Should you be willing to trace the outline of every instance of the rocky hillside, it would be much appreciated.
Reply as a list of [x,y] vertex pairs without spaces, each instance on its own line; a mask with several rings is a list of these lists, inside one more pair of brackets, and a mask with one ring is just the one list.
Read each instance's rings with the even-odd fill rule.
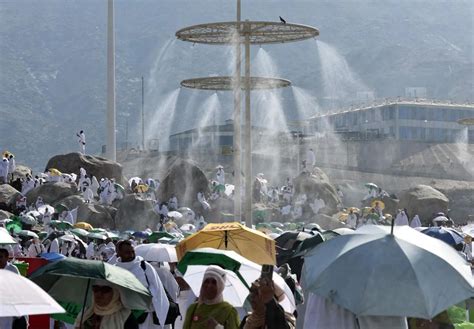
[[[384,1],[380,2],[346,1],[303,1],[263,0],[258,2],[242,1],[242,18],[277,21],[280,15],[293,22],[315,26],[321,31],[319,39],[334,50],[349,64],[345,71],[329,71],[333,76],[328,76],[323,65],[318,44],[312,40],[293,44],[262,47],[273,60],[278,75],[291,80],[294,86],[301,87],[322,101],[327,95],[328,80],[343,81],[351,76],[368,90],[374,90],[378,98],[402,96],[406,86],[427,87],[429,97],[462,101],[473,98],[473,76],[472,1]],[[106,72],[106,1],[87,0],[1,1],[0,9],[0,149],[8,149],[17,154],[18,160],[40,170],[50,155],[78,150],[74,133],[83,128],[86,132],[89,153],[98,153],[105,142]],[[206,0],[144,0],[136,1],[116,0],[116,58],[118,133],[119,144],[124,142],[128,123],[128,141],[139,142],[139,114],[141,103],[141,75],[146,78],[147,137],[165,139],[167,133],[193,127],[206,110],[200,108],[209,94],[181,90],[173,102],[168,95],[178,89],[181,79],[201,76],[230,74],[231,51],[224,47],[192,45],[174,39],[174,33],[184,27],[205,22],[234,20],[235,14],[235,1]],[[292,90],[281,93],[283,108],[288,118],[295,114],[295,102]],[[254,72],[266,72],[271,64],[259,55],[259,47],[252,49]],[[230,117],[231,96],[219,93],[220,120]],[[311,114],[315,104],[306,104]],[[177,105],[176,114],[172,113],[174,101]]]

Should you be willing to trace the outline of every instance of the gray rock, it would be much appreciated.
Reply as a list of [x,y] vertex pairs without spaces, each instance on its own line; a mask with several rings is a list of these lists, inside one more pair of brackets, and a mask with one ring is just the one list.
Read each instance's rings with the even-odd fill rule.
[[18,178],[22,178],[25,179],[27,174],[28,174],[32,176],[32,171],[29,167],[22,165],[16,165],[16,168],[14,172],[13,173],[14,179]]
[[114,229],[115,227],[115,223],[114,218],[116,214],[117,210],[116,208],[92,203],[86,203],[83,198],[79,195],[72,195],[60,200],[53,204],[55,206],[59,204],[62,204],[66,206],[71,210],[77,208],[77,218],[76,222],[86,222],[90,224],[95,227],[99,227],[103,228]]
[[131,229],[134,230],[143,230],[148,227],[155,231],[159,222],[159,217],[153,210],[153,203],[149,200],[144,200],[133,194],[130,195],[126,195],[121,201],[115,217],[115,228],[121,230]]
[[199,206],[197,199],[197,194],[200,190],[205,194],[209,192],[209,185],[208,180],[204,173],[194,162],[181,159],[176,159],[171,165],[170,169],[161,183],[158,193],[158,197],[160,201],[167,201],[174,193],[178,199],[179,206],[187,206],[193,209]]
[[13,217],[13,214],[9,212],[4,210],[0,210],[0,220],[9,219],[12,215]]
[[68,153],[70,154],[57,155],[51,158],[48,162],[45,169],[55,168],[64,173],[75,173],[79,175],[79,170],[81,167],[85,169],[88,175],[94,176],[99,180],[105,177],[110,178],[114,178],[118,183],[122,184],[122,167],[119,163],[108,160],[104,158],[88,155],[84,155],[80,153]]
[[332,230],[337,228],[341,228],[348,227],[343,223],[341,222],[337,219],[333,217],[322,214],[315,215],[315,219],[310,222],[314,222],[320,225],[322,229],[327,230]]
[[302,194],[306,194],[308,202],[313,202],[318,194],[324,201],[326,206],[320,210],[320,213],[331,215],[337,212],[337,207],[341,202],[335,187],[333,186],[328,177],[320,168],[315,168],[311,173],[307,172],[303,172],[293,180],[295,191],[295,195]]
[[28,205],[36,201],[38,196],[42,197],[44,202],[50,204],[55,204],[59,201],[73,195],[77,194],[77,189],[75,184],[71,184],[62,182],[48,182],[35,188],[28,192],[26,196]]
[[21,196],[21,193],[9,184],[1,184],[0,187],[0,209],[3,209],[9,211],[15,206],[15,203],[18,196]]
[[431,224],[431,220],[434,214],[440,212],[447,213],[448,209],[449,199],[444,194],[430,186],[426,185],[417,185],[417,186],[401,192],[400,197],[400,208],[406,208],[411,219],[415,214],[419,215],[420,219],[424,225]]

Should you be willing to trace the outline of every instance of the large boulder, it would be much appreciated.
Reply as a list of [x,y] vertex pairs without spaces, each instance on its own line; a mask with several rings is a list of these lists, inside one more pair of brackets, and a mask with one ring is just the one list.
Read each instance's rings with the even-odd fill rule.
[[9,212],[4,210],[0,210],[0,221],[2,220],[11,218],[13,215],[13,214]]
[[73,195],[57,201],[53,205],[55,206],[59,204],[65,205],[67,207],[71,210],[77,208],[77,218],[76,222],[86,222],[90,224],[94,227],[98,227],[110,229],[115,229],[115,223],[114,218],[116,214],[117,210],[116,208],[92,203],[86,203],[81,195]]
[[306,194],[308,202],[313,202],[317,195],[324,200],[325,204],[324,208],[320,210],[320,213],[331,215],[337,212],[337,206],[342,203],[334,186],[333,186],[328,177],[320,168],[314,168],[312,172],[303,172],[293,180],[295,191],[295,195]]
[[209,192],[209,185],[207,177],[204,173],[194,162],[181,159],[176,159],[172,164],[168,172],[162,181],[160,186],[158,196],[159,200],[166,201],[174,194],[178,199],[179,206],[187,206],[193,208],[199,206],[197,199],[197,193],[201,191],[206,194]]
[[135,230],[143,230],[148,227],[153,230],[156,230],[159,222],[159,217],[153,210],[153,204],[151,200],[145,200],[134,194],[130,194],[125,196],[121,201],[115,217],[115,229],[124,230],[130,229]]
[[78,193],[75,184],[71,184],[63,182],[48,182],[33,189],[26,194],[27,200],[28,205],[36,201],[38,196],[42,197],[44,202],[48,204],[54,204],[60,200],[70,196]]
[[118,183],[122,183],[122,167],[119,163],[108,160],[104,158],[78,153],[68,153],[70,154],[57,155],[51,158],[46,165],[45,171],[51,168],[55,168],[64,173],[75,173],[79,175],[81,167],[85,169],[88,175],[94,176],[99,180],[102,178],[114,178]]
[[436,187],[438,190],[448,197],[449,201],[449,207],[450,209],[449,214],[450,216],[456,224],[463,224],[469,221],[472,221],[472,216],[474,216],[474,183],[467,181],[465,182],[459,182],[450,186],[446,184],[437,184]]
[[15,203],[18,196],[21,196],[21,193],[9,184],[1,184],[0,187],[0,209],[11,211],[15,207]]
[[13,173],[14,179],[19,178],[25,179],[27,175],[27,174],[31,176],[32,176],[32,172],[31,168],[28,167],[23,165],[16,165],[16,168],[14,172]]
[[416,214],[418,214],[423,225],[431,224],[431,219],[433,218],[433,214],[440,212],[447,213],[449,200],[444,194],[430,186],[426,185],[417,185],[417,186],[401,192],[400,197],[400,202],[399,204],[401,208],[406,208],[411,218]]
[[347,227],[346,225],[337,219],[333,217],[322,214],[317,214],[311,222],[314,222],[320,225],[321,228],[325,230],[332,230],[334,229]]

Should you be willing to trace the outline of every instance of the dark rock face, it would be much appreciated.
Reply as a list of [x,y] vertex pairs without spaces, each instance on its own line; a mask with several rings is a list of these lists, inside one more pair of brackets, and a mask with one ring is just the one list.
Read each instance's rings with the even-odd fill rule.
[[90,176],[94,176],[99,180],[106,177],[115,179],[117,183],[122,184],[122,167],[119,163],[108,160],[104,158],[88,155],[84,155],[80,153],[68,153],[70,154],[58,155],[51,158],[46,165],[45,171],[51,168],[55,168],[64,173],[75,173],[79,175],[79,170],[81,167],[85,169]]
[[7,211],[11,211],[15,207],[15,203],[18,196],[21,196],[21,193],[9,184],[4,184],[0,185],[0,209],[6,210]]
[[115,228],[119,230],[125,230],[129,229],[138,230],[143,230],[148,227],[155,231],[159,222],[159,217],[153,210],[153,203],[149,200],[144,200],[133,194],[131,195],[126,195],[121,201],[115,216]]
[[178,159],[173,164],[172,162],[170,169],[161,183],[159,190],[159,201],[168,201],[173,194],[177,196],[179,206],[187,206],[198,209],[200,205],[197,200],[197,193],[201,191],[206,194],[209,192],[209,186],[207,177],[201,169],[194,162]]
[[26,194],[28,205],[36,201],[38,196],[42,197],[44,202],[48,204],[54,204],[63,199],[70,196],[77,194],[77,188],[75,184],[71,184],[63,182],[48,182],[33,189]]
[[309,202],[313,202],[317,195],[324,200],[326,206],[320,210],[320,213],[331,215],[337,213],[337,205],[341,203],[340,199],[335,188],[330,181],[327,175],[319,168],[314,168],[312,172],[303,172],[293,180],[295,191],[295,195],[302,194],[306,194]]
[[419,215],[420,219],[424,225],[431,224],[431,220],[434,214],[440,212],[447,213],[448,209],[449,199],[444,194],[430,186],[424,185],[418,185],[413,188],[400,192],[400,202],[399,204],[401,208],[406,208],[411,219],[415,214]]

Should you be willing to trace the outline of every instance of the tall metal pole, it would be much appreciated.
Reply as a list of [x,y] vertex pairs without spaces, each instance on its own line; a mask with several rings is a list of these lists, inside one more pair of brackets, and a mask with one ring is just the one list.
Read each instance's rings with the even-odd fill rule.
[[251,138],[252,131],[251,122],[250,99],[250,26],[248,20],[247,19],[244,26],[245,40],[245,155],[244,159],[245,193],[245,201],[244,210],[246,227],[252,228],[252,151],[252,136]]
[[145,150],[145,128],[144,109],[144,79],[142,75],[141,80],[142,84],[141,85],[141,93],[142,99],[141,108],[142,134],[142,149]]
[[234,221],[241,222],[241,61],[240,28],[241,12],[240,0],[237,0],[237,21],[235,41],[235,55],[236,57],[234,79],[234,119],[233,126],[234,130],[233,143],[233,156],[234,178]]
[[114,0],[108,0],[108,4],[107,47],[107,135],[106,156],[109,160],[116,161],[116,120],[115,97],[115,67],[114,24]]

